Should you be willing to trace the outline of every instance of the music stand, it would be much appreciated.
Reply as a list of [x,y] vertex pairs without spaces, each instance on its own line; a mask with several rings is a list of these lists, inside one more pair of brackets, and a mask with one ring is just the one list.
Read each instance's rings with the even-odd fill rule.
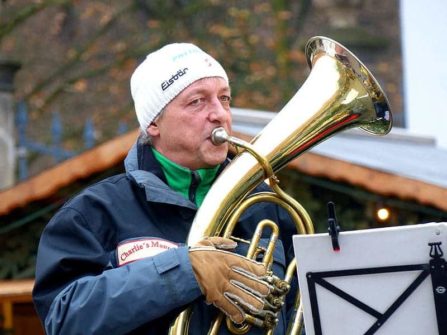
[[447,334],[447,264],[443,257],[443,250],[447,252],[447,223],[432,223],[417,225],[343,232],[338,235],[339,251],[334,251],[329,234],[295,235],[293,239],[295,253],[298,265],[298,277],[303,304],[306,335],[413,334]]

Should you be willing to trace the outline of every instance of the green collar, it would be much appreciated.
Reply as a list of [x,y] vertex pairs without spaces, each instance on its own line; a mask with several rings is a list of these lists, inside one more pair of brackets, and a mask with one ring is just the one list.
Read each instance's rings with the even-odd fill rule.
[[213,168],[206,168],[193,171],[177,164],[173,162],[156,150],[152,148],[155,157],[161,166],[169,186],[174,190],[193,202],[199,207],[202,203],[205,196],[209,190],[216,177],[220,165]]

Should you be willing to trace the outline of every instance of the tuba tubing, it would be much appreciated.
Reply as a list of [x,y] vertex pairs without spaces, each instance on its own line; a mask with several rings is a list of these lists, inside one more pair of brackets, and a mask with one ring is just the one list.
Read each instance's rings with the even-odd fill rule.
[[[286,105],[264,129],[249,143],[241,146],[246,149],[239,154],[221,174],[210,189],[197,213],[190,230],[187,242],[190,247],[205,237],[223,235],[229,222],[239,215],[239,206],[244,209],[247,195],[267,178],[274,184],[276,179],[274,175],[292,160],[336,133],[351,128],[358,127],[372,134],[379,135],[386,135],[392,127],[392,117],[387,99],[379,84],[366,67],[347,49],[337,42],[325,37],[315,36],[308,41],[305,52],[311,71],[303,85]],[[188,308],[180,314],[172,325],[169,334],[174,335],[187,334],[192,308]],[[277,185],[273,185],[273,190],[297,211],[308,222],[307,213],[296,201],[282,192]],[[288,334],[297,334],[302,324],[297,318],[289,323]],[[313,227],[310,221],[304,233],[313,233]],[[296,300],[296,310],[302,310],[298,294]],[[238,145],[239,141],[230,137],[229,142]],[[214,329],[210,333],[217,334],[218,330]],[[298,224],[297,231],[303,233]],[[268,171],[264,168],[268,164]]]

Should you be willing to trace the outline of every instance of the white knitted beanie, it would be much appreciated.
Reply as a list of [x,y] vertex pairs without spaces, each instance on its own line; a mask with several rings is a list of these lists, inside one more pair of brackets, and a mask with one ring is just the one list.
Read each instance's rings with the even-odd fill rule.
[[188,43],[175,43],[164,46],[160,49],[149,54],[143,62],[137,67],[132,76],[130,82],[132,95],[138,120],[142,130],[145,134],[147,128],[164,108],[164,107],[187,87],[199,79],[210,77],[222,77],[228,84],[228,78],[226,73],[222,66],[212,57],[196,46]]

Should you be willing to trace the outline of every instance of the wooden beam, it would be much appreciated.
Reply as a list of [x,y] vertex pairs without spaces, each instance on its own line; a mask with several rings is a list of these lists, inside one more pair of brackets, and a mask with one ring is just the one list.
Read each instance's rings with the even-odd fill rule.
[[14,322],[13,305],[16,303],[28,302],[32,302],[32,291],[34,284],[34,279],[27,279],[25,280],[4,280],[0,281],[0,303],[2,306],[2,312],[4,320],[3,323],[3,327],[2,327],[5,332],[13,332],[14,328]]

